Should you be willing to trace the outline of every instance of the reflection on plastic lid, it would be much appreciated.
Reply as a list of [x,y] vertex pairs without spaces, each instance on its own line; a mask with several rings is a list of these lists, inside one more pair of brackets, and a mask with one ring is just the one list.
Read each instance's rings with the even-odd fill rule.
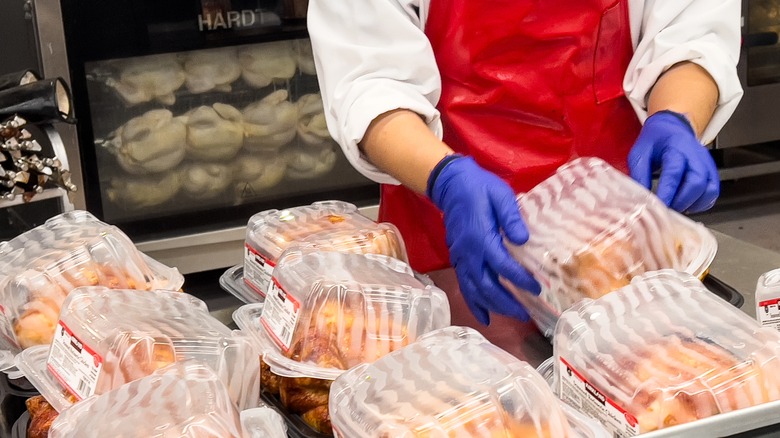
[[[642,433],[692,421],[709,416],[780,399],[780,379],[774,371],[780,367],[780,333],[772,329],[763,329],[753,319],[707,291],[698,279],[688,274],[663,269],[635,278],[630,285],[596,300],[585,300],[562,314],[555,333],[555,372],[561,397],[587,406],[592,397],[576,389],[581,385],[589,385],[636,420],[636,431]],[[624,425],[612,424],[613,430],[622,429]],[[604,424],[611,424],[605,413]]]

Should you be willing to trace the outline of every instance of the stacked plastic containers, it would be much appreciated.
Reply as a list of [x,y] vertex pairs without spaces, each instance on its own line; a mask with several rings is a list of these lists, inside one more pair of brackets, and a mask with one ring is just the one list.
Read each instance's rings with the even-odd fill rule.
[[417,342],[385,356],[373,363],[358,366],[341,375],[331,386],[330,410],[335,436],[342,437],[388,438],[393,437],[449,437],[453,438],[534,437],[610,437],[602,427],[559,402],[540,375],[529,365],[491,344],[471,328],[448,327],[422,336]]
[[543,287],[539,298],[506,284],[529,310],[533,319],[546,336],[551,335],[559,314],[583,298],[597,298],[626,285],[635,277],[658,269],[674,269],[700,277],[704,276],[717,251],[717,243],[713,235],[703,226],[669,209],[652,193],[600,159],[586,158],[575,160],[563,166],[551,177],[517,199],[530,235],[528,242],[521,246],[508,245],[513,256],[531,272]]
[[48,436],[52,438],[79,437],[87,438],[122,437],[245,438],[282,438],[286,436],[282,418],[267,408],[255,409],[239,413],[217,375],[210,368],[196,362],[185,362],[171,365],[161,369],[149,376],[139,379],[99,396],[93,396],[64,411],[54,420]]
[[233,317],[241,329],[252,336],[263,353],[262,390],[280,399],[283,406],[292,414],[298,415],[317,432],[331,433],[327,402],[330,383],[349,368],[375,360],[414,341],[423,334],[450,324],[449,304],[443,291],[417,279],[406,263],[386,256],[371,254],[358,254],[318,251],[313,248],[296,248],[285,251],[274,270],[272,286],[264,304],[249,304],[238,309]]
[[[666,270],[643,275],[618,291],[595,300],[587,299],[561,315],[554,337],[554,374],[559,397],[573,406],[596,417],[616,436],[632,436],[780,399],[780,333],[772,329],[762,328],[751,318],[709,293],[696,277],[684,273]],[[700,428],[688,430],[696,436],[721,436],[717,431]]]
[[[117,228],[101,222],[89,213],[82,211],[75,211],[56,216],[42,225],[0,245],[0,348],[15,353],[22,349],[51,342],[57,323],[61,305],[69,293],[77,287],[99,285],[114,289],[137,289],[141,290],[164,289],[177,290],[183,285],[183,277],[176,269],[167,267],[147,257],[136,249],[132,242]],[[0,369],[7,369],[12,363],[0,364]]]
[[194,360],[211,368],[224,384],[231,399],[241,409],[257,407],[259,395],[259,377],[258,352],[247,337],[239,332],[234,332],[211,316],[205,304],[200,300],[187,294],[167,291],[144,291],[123,290],[119,292],[100,287],[84,287],[72,292],[64,303],[52,345],[34,347],[21,352],[16,361],[18,367],[57,411],[61,412],[76,401],[85,399],[94,394],[103,394],[151,374],[156,370],[176,362]]
[[324,201],[285,210],[267,210],[251,217],[248,224],[245,243],[244,282],[259,296],[242,298],[246,301],[258,302],[268,291],[274,267],[284,250],[295,244],[301,244],[305,241],[322,250],[369,254],[370,253],[385,255],[407,261],[407,256],[404,244],[397,229],[393,225],[386,223],[377,223],[360,214],[355,205],[339,201]]

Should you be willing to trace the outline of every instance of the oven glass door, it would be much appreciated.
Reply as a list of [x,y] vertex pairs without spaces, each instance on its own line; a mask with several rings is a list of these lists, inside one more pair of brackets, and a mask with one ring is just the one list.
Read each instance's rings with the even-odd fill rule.
[[780,33],[780,0],[748,0],[747,16],[745,17],[747,28],[747,32],[745,44],[747,48],[747,86],[757,86],[780,82],[780,45],[777,40]]
[[75,92],[83,105],[78,109],[80,145],[84,162],[88,206],[105,220],[121,226],[134,237],[160,232],[174,232],[245,223],[251,214],[267,208],[280,208],[334,197],[359,203],[376,203],[378,187],[353,169],[328,133],[309,41],[301,20],[306,7],[299,0],[269,1],[189,0],[160,2],[149,0],[102,2],[98,0],[70,0],[64,14],[82,12],[80,23],[92,17],[95,27],[72,26],[66,32],[71,40],[82,43],[77,54],[70,54]]

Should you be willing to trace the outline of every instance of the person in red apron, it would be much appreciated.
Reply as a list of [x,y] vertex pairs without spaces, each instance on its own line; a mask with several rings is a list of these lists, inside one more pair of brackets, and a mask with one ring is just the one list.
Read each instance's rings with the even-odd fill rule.
[[451,297],[453,324],[475,326],[499,345],[515,353],[519,339],[528,332],[526,311],[498,281],[500,275],[532,293],[539,293],[539,283],[507,253],[502,236],[520,245],[529,237],[515,202],[515,193],[527,191],[574,157],[594,156],[602,158],[649,188],[653,172],[661,170],[657,194],[669,206],[684,212],[704,211],[713,205],[720,191],[717,169],[702,140],[710,140],[732,112],[742,93],[735,71],[739,40],[739,1],[725,0],[714,6],[706,0],[643,1],[637,0],[495,0],[491,2],[468,0],[311,0],[308,21],[329,128],[357,169],[380,182],[391,182],[381,186],[379,220],[395,223],[405,240],[413,269],[428,273]]

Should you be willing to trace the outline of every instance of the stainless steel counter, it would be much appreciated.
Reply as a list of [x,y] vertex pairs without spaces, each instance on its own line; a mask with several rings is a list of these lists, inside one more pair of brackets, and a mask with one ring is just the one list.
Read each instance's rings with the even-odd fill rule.
[[711,274],[733,287],[743,295],[745,302],[741,309],[751,316],[755,318],[755,291],[758,279],[761,274],[774,269],[780,268],[780,254],[731,237],[713,230],[719,245],[718,253],[710,269]]

